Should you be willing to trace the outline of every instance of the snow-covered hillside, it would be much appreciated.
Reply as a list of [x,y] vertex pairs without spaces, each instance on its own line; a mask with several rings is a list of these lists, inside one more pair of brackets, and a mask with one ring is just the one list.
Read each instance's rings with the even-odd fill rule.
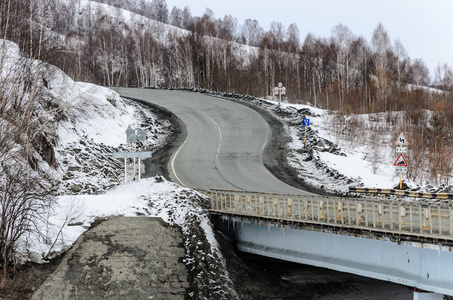
[[[90,194],[101,194],[124,181],[122,162],[113,158],[113,152],[127,149],[125,129],[131,125],[148,131],[147,140],[139,145],[139,150],[152,151],[164,144],[170,133],[168,121],[162,119],[151,109],[122,98],[113,90],[91,84],[73,81],[57,68],[42,62],[26,59],[22,57],[16,44],[2,40],[0,44],[2,50],[2,83],[1,88],[3,107],[8,113],[0,117],[2,140],[7,141],[7,133],[20,131],[20,123],[16,124],[23,116],[24,107],[34,106],[31,118],[35,121],[32,135],[40,136],[39,142],[32,142],[29,147],[25,144],[28,139],[23,136],[12,138],[1,149],[8,152],[2,154],[2,160],[11,157],[8,162],[10,168],[28,167],[30,171],[43,179],[42,185],[52,184],[55,188],[55,193],[61,195]],[[27,89],[23,87],[24,78],[30,70],[37,83]],[[58,228],[60,210],[68,209],[57,206],[55,216],[58,220],[53,223],[51,214],[47,220]],[[30,154],[28,158],[23,156],[27,147]],[[66,247],[75,241],[70,238]],[[26,236],[23,241],[28,241],[30,237]],[[47,242],[54,238],[47,236]],[[33,239],[36,245],[41,244]],[[88,215],[96,215],[89,211]],[[11,119],[11,115],[17,116]]]
[[[205,208],[209,205],[209,200],[195,191],[183,188],[160,177],[145,179],[124,184],[122,163],[112,157],[114,151],[126,150],[126,130],[129,125],[147,131],[147,138],[136,150],[153,151],[162,146],[171,133],[169,120],[161,119],[157,110],[122,98],[113,90],[95,85],[73,81],[57,68],[41,62],[25,59],[21,56],[17,45],[7,41],[1,41],[3,52],[2,58],[3,94],[20,89],[25,68],[31,65],[36,81],[34,96],[26,91],[22,94],[23,104],[36,104],[34,115],[40,123],[38,127],[52,150],[47,152],[55,153],[54,164],[47,162],[37,149],[33,149],[33,160],[37,162],[37,171],[57,185],[57,196],[53,203],[40,212],[46,219],[38,218],[39,233],[31,232],[22,236],[14,248],[17,261],[44,262],[72,246],[79,237],[96,219],[113,215],[161,217],[167,224],[180,226],[183,231],[187,264],[196,277],[209,270],[202,276],[206,282],[200,287],[199,293],[235,293],[231,289],[223,259]],[[0,124],[12,126],[8,120],[0,119]],[[26,146],[17,144],[18,149]],[[5,204],[2,199],[0,208]],[[2,126],[2,135],[6,127]]]
[[33,158],[37,163],[39,171],[56,183],[60,183],[59,194],[76,193],[99,193],[123,181],[121,162],[113,158],[112,153],[126,147],[125,129],[130,125],[135,128],[152,129],[152,134],[148,135],[147,140],[140,145],[142,149],[151,150],[161,145],[168,136],[169,122],[162,121],[148,109],[143,109],[143,106],[121,98],[116,92],[107,88],[87,83],[75,82],[56,67],[42,62],[25,59],[20,55],[18,46],[8,41],[1,41],[3,63],[2,74],[4,81],[2,88],[4,94],[12,93],[19,85],[24,68],[31,64],[33,65],[33,75],[36,79],[33,96],[26,91],[21,95],[24,106],[33,101],[36,106],[34,116],[39,124],[45,138],[55,156],[54,161],[46,161],[37,149],[33,153]]

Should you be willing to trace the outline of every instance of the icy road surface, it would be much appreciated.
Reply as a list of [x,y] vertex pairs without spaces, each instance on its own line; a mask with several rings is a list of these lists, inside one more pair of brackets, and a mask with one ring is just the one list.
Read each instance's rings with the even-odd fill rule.
[[118,91],[120,95],[146,101],[163,107],[173,112],[187,127],[187,138],[171,158],[168,168],[172,180],[184,186],[193,188],[208,189],[241,190],[274,193],[304,194],[305,192],[288,185],[279,180],[268,171],[263,164],[262,158],[263,152],[271,136],[271,130],[267,122],[255,111],[247,107],[234,102],[191,92],[127,88],[120,88]]

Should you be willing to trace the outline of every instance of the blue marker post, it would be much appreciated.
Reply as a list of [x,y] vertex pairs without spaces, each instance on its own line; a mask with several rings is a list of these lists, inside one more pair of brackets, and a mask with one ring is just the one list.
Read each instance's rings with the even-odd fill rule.
[[311,120],[307,119],[304,118],[302,122],[302,124],[305,128],[304,139],[304,147],[305,149],[306,137],[307,132],[307,128],[309,125],[310,121]]

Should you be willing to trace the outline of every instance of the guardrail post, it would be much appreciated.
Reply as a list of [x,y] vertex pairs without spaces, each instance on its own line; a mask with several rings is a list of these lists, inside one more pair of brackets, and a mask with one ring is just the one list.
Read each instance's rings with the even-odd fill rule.
[[277,211],[278,207],[278,202],[277,198],[274,197],[274,207],[273,212],[274,210],[274,215],[278,220],[278,209]]
[[442,217],[441,212],[440,205],[438,205],[438,222],[439,226],[438,233],[440,235],[442,235],[442,225],[441,221]]
[[412,234],[413,230],[413,217],[412,206],[412,202],[409,206],[410,220],[410,231]]
[[377,213],[377,225],[382,225],[383,227],[382,222],[382,218],[383,210],[382,203],[379,203],[377,209],[378,207],[377,211],[378,215]]
[[264,215],[269,216],[270,216],[270,212],[269,203],[270,203],[269,199],[269,195],[266,195],[266,214]]
[[338,201],[337,206],[337,210],[338,212],[336,220],[341,222],[343,224],[342,212],[343,208],[343,203],[340,201]]
[[399,228],[400,233],[402,230],[402,226],[406,225],[405,224],[404,217],[406,217],[406,208],[402,206],[399,203],[398,205],[398,209],[400,217]]
[[322,201],[318,201],[317,210],[318,210],[317,215],[317,220],[319,223],[321,216],[320,216],[321,214],[321,209]]
[[369,225],[368,218],[369,220],[368,215],[368,201],[365,201],[364,203],[365,219],[365,226],[368,227]]
[[419,227],[420,233],[423,233],[423,223],[424,223],[422,211],[421,204],[419,204]]
[[423,213],[423,230],[426,230],[431,228],[431,221],[430,210],[430,206],[427,207],[429,208],[424,208]]
[[286,215],[288,216],[292,216],[292,210],[293,200],[291,198],[287,198],[287,210]]
[[258,214],[261,215],[262,215],[263,211],[264,198],[263,196],[259,196],[259,203]]
[[298,198],[298,218],[301,219],[302,219],[301,210],[301,206],[302,200],[300,199],[300,195]]
[[303,200],[304,205],[304,209],[303,218],[308,219],[308,202],[309,204],[308,200]]
[[250,195],[246,195],[246,204],[245,209],[246,207],[246,212],[250,211],[251,206],[250,202],[251,204],[251,199]]
[[313,205],[313,197],[310,197],[311,213],[311,220],[314,221],[315,219],[315,209]]
[[390,230],[393,230],[393,205],[390,201],[389,205],[390,221]]
[[450,205],[449,210],[449,216],[450,220],[449,225],[449,232],[451,237],[453,237],[453,222],[452,209]]
[[348,204],[347,207],[348,223],[349,226],[351,226],[351,222],[350,207],[350,202],[346,203]]
[[375,207],[375,203],[373,199],[372,201],[372,208],[373,224],[373,228],[376,228],[377,227],[376,220]]
[[216,209],[215,202],[214,201],[214,197],[211,196],[211,207],[214,209]]
[[326,200],[326,222],[329,223],[329,198],[325,198]]
[[363,204],[359,203],[356,203],[357,219],[357,225],[361,225],[359,224],[363,222],[362,211],[363,213]]

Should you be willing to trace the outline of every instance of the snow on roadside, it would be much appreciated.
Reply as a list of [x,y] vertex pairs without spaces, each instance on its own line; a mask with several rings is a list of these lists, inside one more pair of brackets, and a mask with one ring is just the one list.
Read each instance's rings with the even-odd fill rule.
[[[80,235],[87,230],[96,219],[111,216],[125,216],[130,217],[147,215],[145,216],[159,217],[171,225],[175,224],[179,225],[183,225],[185,215],[189,213],[202,213],[201,208],[195,208],[189,204],[183,207],[175,206],[178,202],[178,195],[183,192],[187,192],[196,193],[158,177],[144,179],[117,186],[103,194],[97,195],[66,195],[58,196],[54,207],[55,209],[50,212],[49,223],[55,225],[49,235],[49,239],[53,241],[64,223],[70,226],[63,226],[62,232],[52,250],[56,253],[60,252],[72,246]],[[50,249],[48,244],[35,241],[27,246],[28,251],[40,254],[45,254]]]
[[[285,109],[290,111],[296,109],[300,119],[290,125],[288,131],[291,136],[292,141],[289,145],[291,154],[297,157],[296,163],[307,164],[307,152],[314,156],[316,163],[314,167],[309,168],[308,172],[317,178],[311,183],[317,186],[322,186],[327,192],[338,192],[345,195],[351,186],[363,186],[371,188],[393,188],[400,179],[395,177],[392,158],[387,157],[383,158],[392,144],[385,145],[385,141],[390,140],[389,136],[381,137],[382,141],[379,147],[381,152],[378,158],[374,158],[370,146],[370,132],[358,132],[355,140],[363,140],[350,143],[343,140],[332,132],[332,116],[329,111],[316,108],[306,105],[285,104]],[[299,150],[304,148],[303,139],[304,129],[300,118],[310,118],[310,125],[308,129],[306,147],[313,149],[313,152]],[[319,146],[320,141],[325,145],[327,140],[335,146],[339,151],[333,151],[324,145]],[[339,180],[339,174],[343,176],[343,180]],[[324,173],[315,175],[319,172]]]
[[66,195],[57,197],[57,203],[49,218],[49,223],[54,224],[48,234],[47,243],[40,240],[29,240],[22,250],[22,260],[33,260],[37,262],[44,262],[42,258],[49,252],[52,244],[56,241],[51,250],[50,258],[70,248],[75,242],[91,225],[98,218],[113,216],[135,217],[139,216],[156,217],[161,218],[170,225],[176,225],[182,228],[185,249],[186,253],[185,262],[192,277],[197,277],[198,286],[192,286],[201,298],[209,298],[214,294],[219,299],[231,299],[237,296],[227,272],[224,259],[214,234],[206,209],[210,203],[208,198],[191,189],[185,188],[157,176],[153,178],[149,178],[131,182],[127,184],[118,186],[101,195]]

